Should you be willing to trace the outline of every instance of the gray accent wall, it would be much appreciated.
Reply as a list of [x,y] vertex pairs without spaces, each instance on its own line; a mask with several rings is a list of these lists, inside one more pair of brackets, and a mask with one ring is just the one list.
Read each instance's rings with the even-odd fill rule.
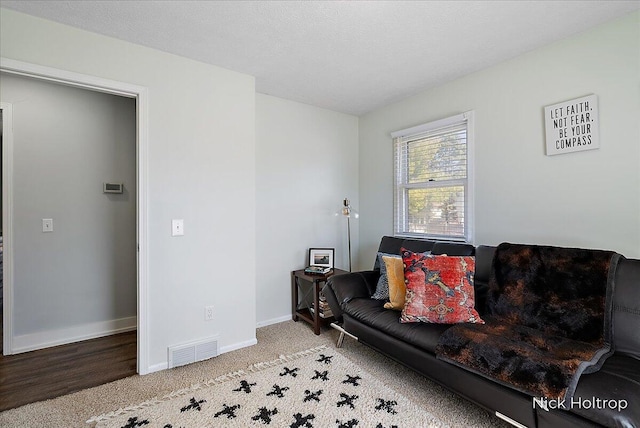
[[[2,74],[0,82],[2,101],[13,103],[14,151],[13,209],[14,213],[14,282],[13,327],[15,336],[19,336],[58,330],[78,331],[79,326],[105,322],[136,316],[136,125],[135,100],[22,77]],[[124,192],[120,194],[103,194],[103,182],[124,182]],[[53,232],[42,232],[43,218],[53,218]]]

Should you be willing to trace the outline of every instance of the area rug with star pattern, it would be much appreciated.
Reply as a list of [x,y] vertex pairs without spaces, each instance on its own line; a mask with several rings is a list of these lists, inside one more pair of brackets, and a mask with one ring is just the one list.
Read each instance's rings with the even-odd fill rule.
[[373,427],[380,428],[403,427],[443,427],[443,423],[399,393],[387,387],[364,370],[333,350],[324,346],[281,357],[276,360],[252,365],[246,370],[231,373],[206,382],[186,388],[156,399],[91,418],[87,423],[96,428],[122,427],[127,428],[143,427],[148,428],[235,427],[345,427]]

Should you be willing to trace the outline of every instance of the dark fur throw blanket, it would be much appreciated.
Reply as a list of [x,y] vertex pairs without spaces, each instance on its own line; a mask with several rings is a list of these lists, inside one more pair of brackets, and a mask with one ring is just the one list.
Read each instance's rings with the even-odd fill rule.
[[487,324],[458,324],[446,330],[441,337],[437,349],[438,357],[515,388],[533,396],[568,399],[572,397],[581,374],[597,371],[611,352],[613,275],[620,256],[614,252],[502,243],[496,250],[490,278],[486,314],[481,315]]

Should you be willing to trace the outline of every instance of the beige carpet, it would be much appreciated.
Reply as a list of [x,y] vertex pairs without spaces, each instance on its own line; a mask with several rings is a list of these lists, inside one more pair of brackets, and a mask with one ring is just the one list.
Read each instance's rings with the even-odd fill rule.
[[[257,329],[258,345],[224,354],[207,361],[143,376],[135,376],[51,400],[35,403],[0,413],[0,427],[87,427],[86,421],[94,416],[166,395],[175,390],[185,388],[234,371],[244,369],[257,362],[276,359],[283,354],[292,354],[307,349],[323,345],[333,348],[338,333],[331,329],[324,329],[320,336],[314,335],[309,324],[290,321]],[[343,347],[336,352],[364,368],[381,382],[410,399],[437,418],[453,427],[507,427],[510,426],[482,409],[468,402],[363,345],[347,337]]]

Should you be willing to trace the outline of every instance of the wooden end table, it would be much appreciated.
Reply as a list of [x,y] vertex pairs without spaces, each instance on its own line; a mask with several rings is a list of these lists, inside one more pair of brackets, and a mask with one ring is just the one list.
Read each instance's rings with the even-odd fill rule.
[[[292,298],[292,319],[296,322],[301,319],[311,324],[316,335],[320,335],[320,327],[333,321],[335,317],[322,317],[319,310],[320,306],[320,296],[322,287],[331,276],[349,273],[350,272],[338,269],[334,269],[330,272],[324,275],[309,274],[305,273],[304,269],[292,271],[291,276]],[[313,312],[310,308],[313,303]]]

